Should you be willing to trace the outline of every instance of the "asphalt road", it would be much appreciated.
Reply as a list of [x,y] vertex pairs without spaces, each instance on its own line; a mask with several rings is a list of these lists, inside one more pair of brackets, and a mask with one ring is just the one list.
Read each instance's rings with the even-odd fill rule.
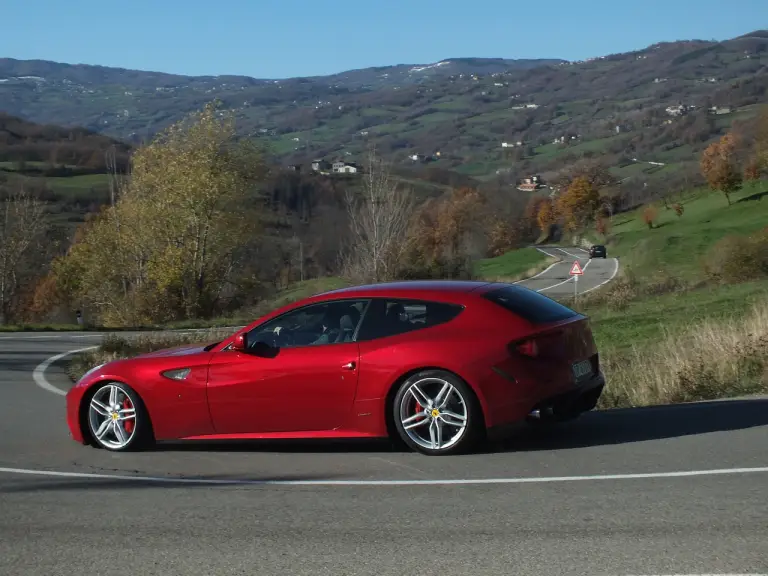
[[[41,374],[40,364],[56,354],[98,343],[98,334],[21,334],[0,336],[0,574],[100,574],[112,570],[145,575],[284,574],[468,575],[529,574],[768,574],[768,400],[758,399],[593,413],[553,431],[525,431],[508,443],[489,446],[482,454],[431,459],[371,442],[318,443],[168,444],[146,453],[114,454],[77,445],[68,438],[61,392],[71,385],[57,363]],[[612,274],[609,261],[592,261],[579,285],[596,285]],[[562,281],[561,264],[530,283]]]
[[[545,245],[536,248],[547,255],[561,260],[538,275],[518,283],[522,285],[555,299],[588,293],[593,291],[613,280],[619,270],[619,262],[617,258],[590,259],[586,250],[579,247],[558,247]],[[577,260],[584,274],[577,278],[570,274],[571,268]]]

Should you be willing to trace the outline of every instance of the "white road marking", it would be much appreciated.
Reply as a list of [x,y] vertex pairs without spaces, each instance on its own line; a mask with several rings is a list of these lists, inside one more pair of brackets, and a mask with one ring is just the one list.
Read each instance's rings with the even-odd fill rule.
[[37,340],[50,339],[71,338],[75,339],[96,338],[102,338],[104,334],[98,334],[74,335],[70,333],[64,333],[62,334],[40,335],[28,336],[30,335],[14,336],[0,336],[0,340]]
[[92,346],[71,350],[51,357],[39,364],[34,370],[32,376],[34,381],[40,388],[58,395],[66,396],[67,392],[60,389],[52,385],[47,379],[44,373],[51,364],[70,355],[98,348],[98,346]]
[[165,477],[121,475],[69,472],[33,469],[0,467],[0,473],[49,477],[97,479],[178,484],[205,485],[267,485],[290,486],[358,486],[363,487],[386,486],[481,485],[502,485],[558,483],[584,481],[653,479],[670,478],[686,478],[700,476],[733,475],[755,473],[768,473],[768,467],[703,470],[660,473],[615,474],[580,476],[457,479],[355,480],[280,480],[214,479],[179,477]]
[[561,248],[556,248],[559,250],[564,253],[570,257],[580,259],[585,257],[580,255],[575,255]]
[[[559,261],[552,264],[544,270],[533,276],[520,280],[513,282],[515,284],[527,281],[532,280],[548,272],[553,268],[558,265],[562,263],[562,261]],[[551,258],[555,256],[549,255]]]
[[[542,292],[556,287],[564,284],[570,282],[574,281],[574,276],[572,276],[567,279],[556,284],[537,290],[537,292]],[[586,265],[582,268],[582,272],[586,272],[586,270],[589,266],[593,260],[589,260]]]
[[610,277],[599,284],[589,289],[580,292],[580,295],[590,292],[606,284],[615,278],[619,270],[619,262],[618,258],[614,258],[615,266],[614,272],[612,273]]

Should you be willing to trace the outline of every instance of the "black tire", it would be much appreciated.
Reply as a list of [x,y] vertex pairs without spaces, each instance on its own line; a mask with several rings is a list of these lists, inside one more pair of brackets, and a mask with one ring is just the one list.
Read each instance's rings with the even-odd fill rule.
[[[483,436],[484,426],[482,410],[474,393],[466,383],[451,372],[440,370],[423,370],[407,378],[401,385],[393,400],[392,411],[394,425],[400,439],[412,450],[430,456],[459,454],[470,451]],[[445,448],[431,448],[414,440],[405,428],[403,423],[404,415],[409,412],[404,408],[411,403],[416,404],[415,396],[411,393],[412,386],[420,381],[426,381],[422,386],[433,389],[441,389],[447,382],[452,388],[450,395],[450,407],[456,407],[467,416],[464,429],[459,433],[452,435],[449,446]],[[444,415],[435,417],[425,415],[419,423],[427,419],[426,425],[419,426],[419,432],[427,432],[434,422],[443,429],[447,428],[452,429],[456,427],[446,421]],[[433,399],[438,393],[428,394]],[[463,413],[454,412],[461,417]]]
[[[92,391],[85,397],[83,408],[84,413],[83,418],[90,442],[93,447],[115,452],[141,451],[150,447],[154,444],[154,436],[149,414],[143,401],[139,394],[129,386],[120,382],[104,382],[94,386]],[[109,442],[98,438],[97,433],[95,419],[102,415],[93,413],[91,406],[93,399],[98,396],[100,401],[104,391],[111,388],[117,389],[118,395],[124,395],[125,398],[117,398],[124,401],[126,397],[134,411],[135,417],[132,430],[126,442],[121,445],[117,445],[120,440],[117,436],[117,431],[114,432],[116,442]],[[108,431],[107,436],[112,436],[112,432]],[[124,410],[131,410],[124,406]],[[123,426],[123,432],[127,432]]]

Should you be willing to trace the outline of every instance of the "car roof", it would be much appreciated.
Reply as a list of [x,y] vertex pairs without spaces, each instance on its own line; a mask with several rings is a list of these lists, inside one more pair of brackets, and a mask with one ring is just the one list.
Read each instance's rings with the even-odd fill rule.
[[385,296],[398,297],[415,297],[441,294],[446,295],[453,294],[457,295],[469,293],[491,283],[487,281],[461,280],[413,280],[411,281],[397,281],[353,286],[341,288],[314,295],[312,299],[368,297],[381,297]]

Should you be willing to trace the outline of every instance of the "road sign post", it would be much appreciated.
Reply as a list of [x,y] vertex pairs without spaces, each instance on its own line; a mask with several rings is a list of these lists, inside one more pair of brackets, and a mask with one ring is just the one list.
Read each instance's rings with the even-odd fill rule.
[[578,294],[578,282],[579,276],[583,275],[583,271],[577,259],[573,264],[570,273],[574,280],[574,301],[576,301]]

